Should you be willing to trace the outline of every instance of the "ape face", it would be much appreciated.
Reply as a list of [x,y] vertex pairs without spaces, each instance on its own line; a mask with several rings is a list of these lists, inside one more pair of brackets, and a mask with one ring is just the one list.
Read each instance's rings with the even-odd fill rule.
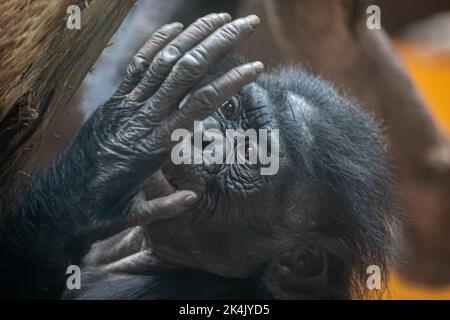
[[[254,271],[256,267],[268,260],[293,238],[285,236],[293,222],[286,213],[295,205],[293,196],[289,196],[288,186],[294,187],[296,180],[290,169],[293,165],[286,155],[283,141],[270,140],[268,144],[280,143],[279,169],[276,175],[261,175],[261,164],[239,163],[229,164],[175,165],[171,162],[162,170],[173,186],[179,190],[193,190],[201,197],[190,213],[154,227],[149,232],[154,248],[161,255],[173,261],[197,267],[225,276],[240,277],[245,276]],[[203,121],[202,130],[217,129],[225,134],[225,129],[271,129],[278,128],[277,121],[273,114],[276,107],[269,100],[266,90],[259,84],[255,83],[244,88],[225,103],[218,112]],[[192,248],[200,248],[200,252],[192,252]],[[246,153],[251,146],[246,144]]]
[[380,212],[372,213],[373,206],[382,203],[387,187],[384,166],[384,143],[372,120],[336,94],[332,88],[322,81],[292,68],[287,68],[260,76],[257,82],[243,88],[239,93],[224,104],[219,111],[204,121],[204,128],[229,129],[279,129],[279,172],[274,175],[261,175],[260,166],[251,164],[177,165],[169,163],[163,168],[163,172],[175,188],[193,190],[200,196],[198,203],[181,215],[169,220],[156,222],[148,228],[148,236],[154,250],[163,258],[175,263],[201,269],[228,277],[247,277],[281,254],[302,243],[306,243],[317,234],[326,234],[338,238],[369,239],[359,228],[371,214],[381,214],[385,209],[379,205]]

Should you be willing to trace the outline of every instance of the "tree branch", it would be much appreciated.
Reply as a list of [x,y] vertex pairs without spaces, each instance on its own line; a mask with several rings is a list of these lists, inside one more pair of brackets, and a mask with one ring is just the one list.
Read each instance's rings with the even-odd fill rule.
[[[87,1],[61,0],[57,1],[45,0],[26,1],[16,0],[5,0],[0,3],[1,18],[0,27],[0,101],[0,174],[1,188],[10,188],[15,180],[16,171],[24,161],[29,151],[24,147],[27,142],[39,137],[56,114],[65,107],[100,54],[134,3],[134,0],[114,1],[91,0]],[[66,25],[67,7],[75,4],[81,7],[81,30],[69,30]]]

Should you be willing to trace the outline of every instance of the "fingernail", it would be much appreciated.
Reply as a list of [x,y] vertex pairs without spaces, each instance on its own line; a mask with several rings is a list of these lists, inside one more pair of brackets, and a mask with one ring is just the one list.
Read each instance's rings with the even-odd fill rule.
[[174,22],[169,24],[164,27],[166,31],[172,32],[177,31],[183,29],[184,25],[178,22]]
[[173,22],[173,26],[174,30],[180,30],[184,28],[184,25],[183,24],[179,22],[175,22],[174,24]]
[[222,19],[226,22],[230,22],[232,19],[231,15],[227,13],[222,13],[218,14],[220,15]]
[[181,52],[174,46],[169,46],[169,47],[163,50],[160,54],[161,59],[166,63],[172,63],[179,59],[181,56]]
[[261,73],[264,69],[264,64],[262,62],[258,61],[253,63],[252,62],[252,66],[257,73]]
[[189,207],[194,204],[197,200],[198,199],[196,194],[194,193],[189,193],[184,199],[184,205],[185,207]]
[[257,27],[260,23],[261,21],[259,17],[255,15],[251,15],[247,17],[247,20],[250,25],[253,29]]

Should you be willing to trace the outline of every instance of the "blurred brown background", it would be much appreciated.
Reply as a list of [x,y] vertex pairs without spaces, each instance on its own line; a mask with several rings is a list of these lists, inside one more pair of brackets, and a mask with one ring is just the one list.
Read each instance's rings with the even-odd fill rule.
[[[417,1],[373,1],[381,6],[382,20],[389,34],[379,31],[368,32],[361,21],[366,18],[364,10],[370,3],[363,1],[298,0],[272,1],[266,0],[228,1],[139,0],[95,65],[70,103],[53,123],[36,153],[22,172],[24,179],[38,168],[45,167],[56,155],[68,145],[87,115],[110,96],[118,84],[129,60],[146,39],[159,25],[177,20],[187,24],[205,13],[227,11],[239,16],[251,13],[258,13],[263,21],[262,27],[251,40],[243,44],[239,51],[250,58],[262,60],[269,66],[284,62],[293,62],[332,81],[343,91],[359,100],[362,106],[382,119],[387,128],[401,196],[401,203],[406,215],[405,241],[400,244],[402,256],[398,267],[393,268],[388,298],[399,299],[450,299],[450,154],[448,139],[450,131],[450,1],[429,0]],[[409,75],[418,91],[410,87]]]

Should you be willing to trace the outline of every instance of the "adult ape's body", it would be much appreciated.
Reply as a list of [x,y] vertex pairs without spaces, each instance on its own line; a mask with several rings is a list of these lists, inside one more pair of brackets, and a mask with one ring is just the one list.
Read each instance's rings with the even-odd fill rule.
[[[58,163],[25,194],[20,204],[13,204],[14,218],[6,222],[2,236],[1,279],[3,293],[33,296],[57,297],[63,285],[64,271],[68,264],[77,263],[94,241],[134,226],[143,226],[95,246],[86,258],[81,291],[69,292],[66,297],[97,298],[349,298],[352,289],[358,289],[367,267],[372,264],[384,267],[389,256],[390,224],[394,221],[389,212],[389,185],[383,140],[374,122],[340,96],[327,84],[302,72],[286,69],[260,77],[256,83],[249,85],[262,70],[262,64],[256,63],[236,67],[223,75],[221,67],[204,79],[205,85],[200,82],[211,68],[239,41],[250,33],[259,22],[255,17],[240,19],[221,27],[229,21],[229,16],[213,14],[203,19],[177,37],[182,28],[177,24],[168,25],[153,37],[136,57],[123,84],[113,98],[93,115]],[[215,167],[172,166],[167,158],[171,148],[170,135],[174,129],[192,127],[193,121],[205,119],[204,124],[222,130],[229,128],[278,128],[280,132],[280,173],[272,177],[261,177],[256,167],[247,164]],[[151,183],[161,178],[160,167],[175,187],[197,192],[178,192],[150,202],[135,196],[149,175]],[[238,91],[239,98],[231,98],[232,109],[214,111]],[[166,185],[157,196],[169,194],[172,186]],[[156,54],[171,39],[172,43]]]

